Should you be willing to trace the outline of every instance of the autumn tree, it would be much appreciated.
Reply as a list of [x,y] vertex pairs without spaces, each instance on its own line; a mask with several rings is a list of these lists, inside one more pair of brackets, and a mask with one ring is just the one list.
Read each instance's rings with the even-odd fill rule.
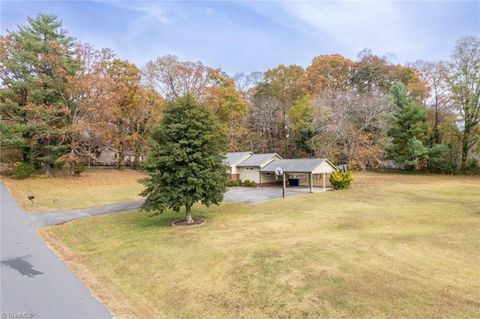
[[235,81],[225,73],[218,69],[211,69],[208,74],[211,84],[205,88],[205,105],[210,108],[224,126],[229,135],[229,150],[233,151],[238,150],[238,145],[240,145],[240,139],[245,136],[246,132],[245,131],[244,119],[247,114],[248,109],[248,105],[242,97],[240,92],[236,89]]
[[328,91],[330,92],[348,89],[351,85],[352,70],[354,62],[338,54],[333,54],[331,55],[323,55],[315,57],[307,68],[301,80],[302,85],[304,85],[310,94],[313,95],[319,94]]
[[289,117],[292,128],[292,134],[293,132],[296,147],[300,150],[300,155],[305,154],[312,157],[315,153],[312,143],[312,141],[316,134],[314,122],[314,113],[311,104],[311,97],[307,95],[296,101],[289,110]]
[[70,152],[63,157],[69,166],[71,175],[75,174],[75,166],[80,165],[86,162],[90,163],[96,156],[95,151],[106,131],[109,127],[106,123],[110,116],[111,112],[110,103],[114,96],[113,85],[113,80],[108,73],[108,68],[111,64],[114,56],[113,52],[107,49],[99,50],[95,50],[91,45],[78,43],[75,49],[75,57],[80,67],[67,88],[66,93],[70,102],[69,110],[67,114],[68,126],[67,132],[69,139],[69,144]]
[[377,166],[379,161],[384,158],[384,149],[386,144],[387,120],[388,116],[391,112],[391,104],[387,96],[381,93],[360,95],[355,89],[344,91],[338,91],[317,96],[311,102],[314,116],[315,136],[310,143],[314,149],[316,156],[327,157],[337,161],[349,163],[354,167],[364,168]]
[[[273,151],[284,154],[289,154],[290,132],[291,128],[288,116],[289,109],[296,100],[302,97],[305,94],[302,85],[298,82],[304,71],[300,66],[294,65],[285,66],[280,64],[278,67],[266,71],[264,75],[264,81],[257,85],[252,99],[252,110],[249,121],[253,130],[259,131],[263,131],[263,134],[267,134],[266,138],[270,141],[270,151]],[[266,131],[263,126],[257,127],[257,120],[255,115],[260,113],[260,116],[267,114],[272,111],[271,107],[275,108],[274,115],[270,120],[272,126]],[[261,109],[268,103],[266,113]],[[262,117],[257,119],[263,122]]]
[[110,107],[106,120],[111,130],[106,133],[105,140],[116,147],[119,153],[118,160],[118,165],[123,165],[124,155],[127,150],[134,151],[137,153],[136,160],[141,150],[142,143],[149,129],[159,117],[163,103],[163,98],[157,94],[154,90],[143,87],[141,83],[141,72],[135,65],[124,60],[115,59],[109,68],[108,72],[113,82],[113,86],[112,90],[114,93],[109,101]]
[[480,115],[480,40],[476,37],[467,37],[458,41],[453,53],[452,58],[448,66],[449,72],[447,77],[448,87],[452,94],[452,101],[457,113],[460,118],[463,131],[461,143],[462,147],[461,166],[462,170],[466,168],[468,160],[469,154],[479,142],[480,128],[479,129]]
[[192,207],[195,203],[199,202],[205,205],[218,204],[222,201],[225,190],[225,168],[223,164],[224,154],[227,144],[227,139],[216,116],[191,95],[175,99],[168,103],[165,112],[164,117],[159,126],[154,129],[152,136],[153,144],[149,163],[150,177],[144,181],[146,187],[142,194],[146,198],[143,207],[146,211],[153,211],[155,215],[169,208],[178,212],[183,205],[186,211],[185,220],[186,224],[190,224],[194,221],[192,217]]
[[204,90],[210,81],[208,74],[210,69],[200,62],[179,61],[177,57],[172,55],[167,55],[148,62],[145,67],[144,71],[146,83],[152,88],[156,90],[167,99],[173,99],[188,94],[190,94],[199,99],[204,94]]
[[429,94],[426,100],[426,104],[430,107],[433,113],[432,120],[433,123],[432,128],[433,142],[437,144],[441,143],[440,125],[445,117],[449,115],[450,99],[450,92],[449,94],[446,78],[447,69],[445,64],[441,62],[436,62],[420,61],[422,60],[415,62],[415,67],[420,73],[423,79],[425,80],[429,87]]

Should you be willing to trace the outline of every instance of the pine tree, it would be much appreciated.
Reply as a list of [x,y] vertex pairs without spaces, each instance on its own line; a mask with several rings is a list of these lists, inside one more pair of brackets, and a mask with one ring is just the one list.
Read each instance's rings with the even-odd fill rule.
[[425,164],[428,159],[429,152],[428,143],[428,122],[426,116],[426,111],[420,107],[408,97],[403,84],[397,83],[392,87],[391,92],[393,98],[393,102],[396,106],[397,110],[393,117],[389,134],[392,139],[392,144],[391,153],[394,159],[400,163],[404,164],[409,169],[417,168]]
[[227,138],[218,120],[205,106],[198,103],[190,94],[176,99],[168,103],[162,123],[152,132],[152,140],[153,144],[149,162],[150,177],[144,181],[146,188],[141,195],[146,197],[143,207],[146,211],[153,211],[155,215],[169,208],[178,212],[184,205],[186,212],[186,223],[192,223],[191,207],[196,203],[200,202],[205,205],[218,204],[222,201],[225,190],[226,172],[223,163],[224,154],[227,144]]
[[12,32],[1,40],[1,57],[3,66],[1,74],[3,85],[0,95],[0,108],[2,116],[2,123],[0,129],[2,133],[2,143],[14,147],[22,148],[23,160],[36,164],[40,162],[44,164],[46,174],[50,174],[51,165],[62,155],[68,152],[67,142],[65,136],[68,123],[66,115],[69,111],[70,101],[65,93],[67,85],[72,79],[78,67],[78,63],[74,60],[73,40],[62,27],[56,16],[39,14],[35,19],[29,18],[28,26],[21,26],[17,32]]

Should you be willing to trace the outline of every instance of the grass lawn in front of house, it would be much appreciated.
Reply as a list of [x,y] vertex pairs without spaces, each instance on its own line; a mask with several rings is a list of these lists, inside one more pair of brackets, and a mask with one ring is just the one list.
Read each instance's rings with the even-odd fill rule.
[[[2,180],[20,205],[27,211],[66,210],[71,209],[92,207],[110,204],[136,201],[142,199],[138,194],[143,190],[143,186],[137,180],[147,177],[145,173],[130,169],[125,169],[121,170],[105,168],[95,168],[84,171],[80,176],[36,177],[29,178],[22,180],[17,180],[2,177]],[[35,196],[33,205],[28,198],[30,194]]]
[[42,229],[40,233],[117,317],[200,318],[480,318],[480,178],[466,177],[355,173],[352,187],[348,190],[295,196],[255,205],[224,203],[217,207],[194,206],[194,216],[207,218],[207,224],[188,228],[168,226],[173,219],[184,217],[171,212],[152,218],[142,212],[134,211],[92,218]]

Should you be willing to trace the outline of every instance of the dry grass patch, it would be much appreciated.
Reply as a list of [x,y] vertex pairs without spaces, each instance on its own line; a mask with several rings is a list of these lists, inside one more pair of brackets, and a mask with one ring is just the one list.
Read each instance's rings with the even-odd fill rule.
[[[122,170],[110,169],[91,169],[84,172],[78,177],[65,176],[55,177],[38,177],[21,180],[15,180],[8,178],[2,178],[3,181],[18,202],[27,211],[62,210],[91,207],[116,203],[130,202],[142,199],[138,195],[144,187],[137,181],[147,175],[138,171],[127,169]],[[33,206],[27,197],[29,194],[33,194],[35,197]]]
[[[296,196],[257,205],[243,205],[228,203],[213,208],[195,207],[193,215],[209,219],[207,224],[192,228],[168,227],[169,223],[179,216],[171,213],[151,218],[138,211],[83,220],[43,230],[44,234],[54,236],[49,239],[64,246],[79,258],[74,261],[82,264],[103,285],[104,291],[142,309],[149,309],[154,317],[203,318],[418,318],[480,318],[480,256],[477,251],[480,240],[480,178],[440,176],[414,176],[383,174],[355,174],[355,182],[350,190]],[[129,316],[120,310],[119,317]]]

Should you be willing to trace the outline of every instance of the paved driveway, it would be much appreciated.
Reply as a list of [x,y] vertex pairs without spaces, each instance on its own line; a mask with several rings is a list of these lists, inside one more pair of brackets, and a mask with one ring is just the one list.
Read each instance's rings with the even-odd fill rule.
[[[249,203],[259,203],[281,198],[282,198],[282,187],[264,187],[260,188],[256,187],[230,187],[224,196],[224,200],[228,202]],[[309,194],[309,188],[303,187],[286,187],[286,196],[289,196],[301,194]],[[322,188],[315,187],[313,191],[316,193],[326,191]]]
[[108,318],[112,317],[105,307],[94,298],[90,292],[54,253],[48,249],[44,242],[39,238],[32,224],[10,195],[3,184],[0,184],[1,206],[0,214],[1,234],[1,253],[0,286],[1,298],[0,310],[2,318],[47,318],[51,319],[60,318]]

